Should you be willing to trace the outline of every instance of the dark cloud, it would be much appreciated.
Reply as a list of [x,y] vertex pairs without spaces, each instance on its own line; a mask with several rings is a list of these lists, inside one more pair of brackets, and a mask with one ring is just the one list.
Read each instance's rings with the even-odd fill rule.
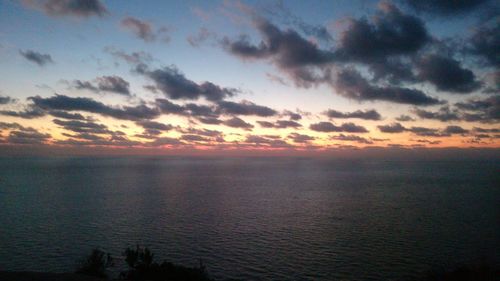
[[337,74],[337,78],[335,84],[336,89],[343,95],[350,98],[362,101],[365,100],[379,100],[388,101],[396,103],[417,105],[424,106],[442,103],[437,99],[429,96],[419,90],[390,86],[382,87],[371,85],[369,83],[361,74],[353,69],[344,69]]
[[172,67],[166,67],[152,71],[139,67],[138,72],[145,75],[154,81],[158,89],[167,96],[173,99],[196,99],[203,97],[210,101],[220,101],[227,97],[235,96],[239,91],[238,89],[221,87],[210,82],[205,82],[198,84],[193,81],[188,79],[175,67],[171,66]]
[[435,85],[438,90],[445,91],[453,93],[466,94],[479,89],[481,87],[481,83],[477,81],[473,72],[467,69],[462,68],[459,62],[451,58],[438,55],[428,55],[418,60],[416,65],[419,72],[418,75],[420,79],[427,81]]
[[181,132],[189,134],[194,134],[209,137],[213,138],[216,137],[223,137],[223,133],[219,131],[215,130],[203,129],[191,128],[187,128],[189,129],[185,129],[181,130]]
[[381,119],[381,115],[375,110],[364,110],[366,111],[359,110],[352,112],[345,112],[345,113],[331,109],[329,109],[329,110],[325,112],[325,115],[331,118],[342,118],[340,119],[354,118],[368,120],[379,120]]
[[332,136],[329,138],[333,140],[348,141],[355,142],[365,144],[373,144],[373,142],[372,141],[362,137],[354,135],[347,135],[341,134],[336,136]]
[[194,104],[195,103],[188,103],[184,105],[184,109],[185,113],[189,116],[200,117],[218,117],[218,113],[217,113],[215,108],[211,106]]
[[461,0],[457,1],[441,0],[404,0],[405,3],[417,11],[422,12],[428,13],[433,15],[446,16],[459,16],[463,14],[468,13],[472,11],[486,3],[491,2],[490,0]]
[[500,133],[500,128],[488,128],[474,127],[473,130],[477,132],[484,133]]
[[210,141],[210,138],[209,138],[202,136],[194,134],[185,134],[181,136],[181,139],[187,141],[202,142],[206,142]]
[[395,118],[397,122],[398,121],[403,122],[411,121],[415,121],[416,120],[412,117],[408,115],[403,115],[405,114],[401,115]]
[[381,132],[388,133],[400,133],[405,131],[407,129],[399,123],[391,123],[393,124],[385,125],[381,125],[377,126]]
[[6,104],[13,103],[17,100],[7,96],[0,96],[0,105]]
[[373,82],[378,82],[385,79],[391,84],[396,85],[402,84],[404,82],[412,82],[410,83],[418,82],[418,79],[414,73],[413,69],[413,65],[409,62],[404,62],[399,58],[386,58],[382,60],[378,60],[371,62],[368,64],[370,72],[373,74]]
[[361,126],[357,125],[353,123],[344,123],[340,126],[337,126],[330,122],[321,122],[317,123],[311,124],[309,128],[314,131],[323,132],[339,132],[360,133],[365,133],[369,131],[365,128]]
[[265,106],[257,105],[251,102],[245,100],[239,103],[228,101],[220,101],[218,104],[218,110],[224,114],[237,115],[253,115],[257,116],[266,117],[272,116],[277,114],[277,111]]
[[157,106],[158,106],[162,113],[169,114],[182,114],[185,110],[185,108],[183,106],[173,103],[166,99],[156,99],[155,102]]
[[500,50],[500,22],[497,17],[491,24],[486,24],[477,28],[476,32],[474,34],[471,38],[469,42],[470,45],[469,50],[472,54],[479,56],[483,60],[484,64],[498,68],[500,65],[500,57],[498,54],[498,50]]
[[0,130],[11,129],[15,129],[24,130],[24,127],[21,125],[15,122],[11,123],[4,122],[0,122]]
[[419,117],[425,119],[432,119],[441,121],[445,122],[450,121],[456,121],[461,119],[457,111],[451,111],[449,107],[445,106],[440,108],[438,112],[429,111],[421,109],[414,109],[414,113]]
[[417,127],[413,126],[415,127],[407,128],[406,130],[419,136],[438,137],[440,137],[449,136],[450,134],[442,132],[441,133],[438,129],[423,127]]
[[99,90],[97,87],[90,82],[88,81],[77,80],[73,80],[72,85],[72,87],[78,90],[88,90],[94,92],[98,92]]
[[211,125],[217,125],[223,123],[223,121],[217,118],[213,117],[199,117],[198,119],[201,123]]
[[254,127],[252,124],[248,123],[241,119],[237,117],[233,117],[233,118],[223,121],[223,124],[230,127],[236,128],[240,128],[248,130],[252,129]]
[[60,118],[74,120],[86,120],[87,118],[82,115],[83,114],[75,113],[70,113],[65,111],[55,110],[51,110],[53,111],[49,111],[49,114],[55,117]]
[[444,130],[444,133],[449,134],[466,134],[470,131],[459,126],[453,125],[449,125],[451,126],[447,126]]
[[48,134],[44,134],[34,130],[32,131],[11,131],[6,139],[7,143],[16,144],[42,144],[46,142],[51,136]]
[[74,80],[72,84],[73,88],[80,90],[88,90],[96,93],[102,91],[115,93],[123,95],[130,96],[130,92],[129,88],[130,86],[129,82],[118,76],[103,76],[95,78],[96,85],[88,81]]
[[32,119],[42,117],[46,115],[45,111],[37,107],[32,106],[28,106],[22,111],[2,110],[0,110],[0,115],[4,115],[9,116],[22,118],[27,119]]
[[28,7],[40,10],[50,16],[67,16],[84,17],[97,16],[101,17],[109,13],[100,0],[40,0],[42,1],[34,0],[22,0],[23,4]]
[[256,45],[251,43],[249,37],[244,35],[235,40],[224,38],[221,43],[225,49],[232,54],[244,59],[269,59],[279,68],[293,78],[297,85],[306,86],[323,79],[307,68],[325,65],[333,61],[333,55],[331,52],[322,50],[316,45],[300,36],[297,32],[291,29],[284,31],[263,18],[255,18],[254,23],[262,37],[262,41]]
[[415,53],[432,40],[425,27],[424,22],[412,15],[403,14],[397,7],[387,2],[383,2],[380,6],[379,14],[370,22],[365,18],[357,20],[352,18],[348,27],[341,35],[339,41],[339,46],[335,53],[338,59],[345,61],[350,61],[368,63],[383,60],[388,56],[401,55],[410,55]]
[[297,133],[292,133],[288,135],[288,138],[292,140],[293,142],[298,143],[307,143],[311,141],[315,140],[315,138],[311,136]]
[[51,56],[48,54],[44,54],[31,50],[27,50],[25,51],[19,50],[19,54],[26,59],[40,66],[44,66],[50,63],[54,63]]
[[433,128],[421,127],[414,126],[409,128],[404,127],[399,123],[394,123],[387,125],[382,125],[378,126],[380,131],[386,133],[395,133],[410,132],[414,134],[419,136],[436,137],[445,137],[449,136],[453,134],[463,134],[468,133],[468,131],[458,126],[452,125],[448,126],[442,130]]
[[463,115],[463,119],[470,122],[476,121],[488,123],[493,122],[498,122],[500,119],[500,95],[495,95],[497,96],[492,96],[485,99],[471,99],[467,101],[455,103],[455,106],[460,109],[466,111]]
[[287,116],[291,119],[289,120],[297,121],[302,119],[302,115],[299,113],[293,112],[288,110],[284,110],[286,111],[283,111],[282,116]]
[[176,138],[166,137],[160,137],[151,142],[147,143],[147,145],[152,146],[176,146],[184,144],[183,142]]
[[283,147],[290,147],[291,145],[289,144],[278,136],[266,136],[252,135],[248,135],[245,140],[246,143],[252,143],[260,146],[261,145],[265,145],[267,146],[280,148]]
[[58,119],[54,119],[53,122],[54,123],[62,127],[66,130],[79,133],[106,134],[111,132],[109,131],[105,125],[96,123],[92,121],[88,121],[70,120],[67,121]]
[[302,126],[300,123],[290,120],[277,120],[276,122],[272,123],[273,122],[263,121],[257,121],[257,122],[261,127],[266,128],[274,128],[278,129],[287,128],[298,128]]
[[144,128],[145,129],[150,129],[154,130],[167,131],[173,129],[173,126],[169,124],[166,124],[154,121],[144,120],[142,121],[137,121],[136,124]]
[[118,76],[104,76],[96,78],[98,84],[98,88],[102,91],[112,92],[124,95],[130,95],[130,91],[129,88],[130,84],[122,78]]
[[149,22],[133,17],[129,16],[122,19],[121,24],[122,27],[131,32],[136,36],[146,42],[150,42],[155,41],[158,37],[163,36],[163,41],[167,42],[171,39],[165,34],[169,31],[166,27],[161,27],[157,29]]
[[131,120],[152,119],[158,117],[162,112],[157,108],[150,108],[143,104],[135,106],[111,107],[89,98],[79,97],[70,97],[62,95],[56,95],[48,98],[44,98],[37,96],[27,98],[32,101],[36,107],[46,110],[80,111],[82,111],[99,114],[112,117],[118,119]]

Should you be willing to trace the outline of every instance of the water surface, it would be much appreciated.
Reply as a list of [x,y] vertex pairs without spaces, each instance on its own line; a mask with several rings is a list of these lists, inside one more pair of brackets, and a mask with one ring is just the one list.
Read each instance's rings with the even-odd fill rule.
[[446,266],[485,258],[498,264],[500,259],[500,161],[418,161],[334,160],[297,158],[162,158],[125,157],[121,158],[0,158],[0,270],[73,271],[76,261],[98,245],[118,258],[125,247],[137,244],[150,246],[159,258],[190,266],[197,265],[199,257],[203,260],[212,276],[218,279],[235,278],[251,280],[332,280],[344,278],[351,280],[403,280],[412,278],[435,266]]

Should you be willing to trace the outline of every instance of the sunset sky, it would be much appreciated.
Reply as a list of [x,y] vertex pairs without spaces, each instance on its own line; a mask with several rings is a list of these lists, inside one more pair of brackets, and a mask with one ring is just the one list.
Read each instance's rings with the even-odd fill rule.
[[34,0],[16,1],[0,0],[0,146],[5,148],[66,149],[74,151],[108,150],[147,151],[322,151],[353,148],[500,147],[500,6],[498,1],[459,1],[457,5],[446,1],[215,1],[164,1]]

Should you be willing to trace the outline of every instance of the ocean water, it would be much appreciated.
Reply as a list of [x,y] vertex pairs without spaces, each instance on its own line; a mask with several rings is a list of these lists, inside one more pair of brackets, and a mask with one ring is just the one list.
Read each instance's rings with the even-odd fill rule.
[[0,158],[0,270],[21,270],[62,272],[74,270],[78,260],[82,258],[94,247],[98,246],[119,258],[124,248],[138,244],[148,246],[155,252],[157,259],[192,266],[202,259],[212,277],[222,280],[229,278],[253,280],[411,280],[432,268],[474,262],[482,258],[499,265],[500,256],[500,161],[415,161],[335,160],[295,158],[178,158],[125,157],[121,158]]

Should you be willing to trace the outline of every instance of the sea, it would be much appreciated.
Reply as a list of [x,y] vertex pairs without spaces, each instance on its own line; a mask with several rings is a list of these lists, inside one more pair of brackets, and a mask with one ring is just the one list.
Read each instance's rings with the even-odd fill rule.
[[185,266],[198,266],[201,259],[211,277],[221,280],[415,280],[432,270],[482,262],[500,266],[500,160],[411,160],[343,159],[292,157],[153,157],[127,156],[121,157],[0,157],[0,270],[29,271],[72,272],[92,249],[97,247],[111,254],[117,262],[118,272],[124,249],[138,245],[151,248],[158,262],[165,260]]

